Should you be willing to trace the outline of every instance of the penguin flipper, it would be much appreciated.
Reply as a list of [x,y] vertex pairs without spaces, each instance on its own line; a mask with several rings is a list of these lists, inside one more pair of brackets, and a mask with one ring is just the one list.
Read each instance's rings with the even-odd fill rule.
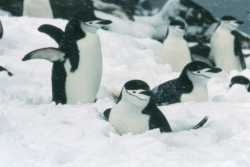
[[106,109],[103,114],[106,121],[109,121],[110,111],[111,113],[111,108],[107,109]]
[[59,28],[55,26],[47,24],[45,24],[41,25],[38,29],[39,31],[48,35],[52,38],[53,38],[59,45],[62,40],[64,34],[63,30],[62,30]]
[[47,47],[49,48],[44,48],[35,50],[27,54],[26,54],[22,60],[25,61],[33,59],[43,59],[47,60],[51,62],[63,62],[65,59],[65,53],[58,49],[59,48]]
[[0,73],[2,71],[6,71],[9,76],[13,76],[13,73],[12,73],[8,70],[5,68],[1,66],[0,67]]
[[195,125],[192,129],[198,129],[202,127],[206,124],[208,120],[208,116],[205,116],[199,123]]
[[1,21],[0,22],[0,40],[2,38],[3,34],[3,27]]
[[234,31],[231,33],[235,36],[234,45],[234,51],[236,56],[239,56],[239,59],[241,66],[242,69],[246,69],[246,64],[243,52],[242,51],[241,41],[244,40],[248,39],[247,37],[243,36],[240,32],[236,31]]

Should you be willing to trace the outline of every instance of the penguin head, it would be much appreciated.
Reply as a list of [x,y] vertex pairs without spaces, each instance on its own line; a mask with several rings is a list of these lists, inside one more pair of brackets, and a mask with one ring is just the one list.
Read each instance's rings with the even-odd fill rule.
[[239,20],[232,16],[223,16],[221,19],[221,25],[222,27],[227,29],[231,31],[233,31],[237,29],[240,25],[244,23],[243,21]]
[[182,73],[183,77],[185,74],[191,82],[194,83],[206,83],[209,79],[213,77],[218,73],[222,71],[220,68],[214,67],[211,66],[203,62],[199,61],[195,61],[186,65]]
[[185,25],[182,21],[178,20],[172,20],[170,23],[170,28],[171,30],[174,34],[183,36],[185,33]]
[[76,19],[80,21],[80,25],[82,30],[85,31],[89,32],[94,33],[100,28],[102,28],[112,23],[112,21],[99,18],[95,15],[94,10],[93,2],[90,0],[87,1],[89,2],[86,2],[84,10],[79,10],[75,12],[73,19]]
[[152,94],[150,90],[150,89],[149,85],[145,82],[141,80],[132,80],[130,81],[129,81],[124,85],[121,93],[119,98],[118,99],[118,103],[121,101],[128,103],[133,104],[137,106],[146,107],[150,101]]
[[250,80],[244,76],[240,76],[242,75],[238,76],[234,76],[231,80],[229,87],[230,88],[231,88],[236,85],[245,87],[249,93],[250,91]]
[[106,26],[112,23],[112,21],[108,20],[106,20],[98,18],[93,18],[93,20],[90,20],[85,22],[81,22],[81,29],[84,31],[91,32],[95,33],[98,29],[103,28],[101,29],[106,29]]

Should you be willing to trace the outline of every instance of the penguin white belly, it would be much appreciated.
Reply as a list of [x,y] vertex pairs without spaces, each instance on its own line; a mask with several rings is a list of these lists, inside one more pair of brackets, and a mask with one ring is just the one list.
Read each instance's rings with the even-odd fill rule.
[[239,70],[241,70],[241,66],[238,57],[236,57],[234,50],[234,36],[228,31],[226,31],[220,28],[218,28],[218,29],[214,34],[211,39],[211,56],[214,60],[216,65],[217,66],[223,69],[228,72],[229,72],[234,69]]
[[208,101],[208,93],[206,88],[204,87],[195,87],[191,93],[187,94],[183,94],[181,97],[181,102],[190,102],[192,101],[197,102],[201,102]]
[[98,36],[97,34],[92,34],[86,33],[86,37],[82,39],[77,42],[79,48],[80,54],[79,66],[78,67],[74,73],[70,71],[71,67],[69,61],[65,62],[65,66],[67,74],[66,79],[66,93],[67,103],[71,104],[82,103],[89,103],[94,102],[100,86],[102,74],[102,61],[101,48]]
[[182,39],[172,38],[174,37],[169,37],[164,43],[164,45],[161,51],[158,61],[161,64],[170,64],[173,70],[174,71],[178,72],[182,70],[185,65],[190,62],[191,62],[191,58],[189,49],[186,41]]
[[149,116],[142,113],[143,108],[137,108],[136,106],[126,103],[121,102],[115,106],[114,107],[111,112],[110,115],[109,121],[119,134],[125,134],[129,133],[138,134],[143,133],[148,130],[149,130]]
[[50,0],[24,0],[23,9],[23,14],[24,16],[39,17],[49,18],[53,18],[53,14],[52,9],[50,4]]

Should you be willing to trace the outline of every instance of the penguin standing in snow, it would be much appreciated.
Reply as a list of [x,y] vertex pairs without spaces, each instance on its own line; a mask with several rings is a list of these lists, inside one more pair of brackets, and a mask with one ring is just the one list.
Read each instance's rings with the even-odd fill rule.
[[155,101],[157,105],[167,105],[176,103],[181,102],[196,101],[200,102],[201,101],[208,101],[207,84],[208,80],[216,74],[222,71],[220,68],[211,67],[205,63],[197,61],[194,61],[194,62],[187,64],[183,70],[178,78],[168,81],[156,87],[152,90],[153,94],[154,101]]
[[243,22],[238,20],[235,18],[231,16],[223,16],[221,20],[220,24],[212,35],[211,40],[211,49],[210,56],[214,61],[216,66],[217,66],[228,72],[232,70],[238,70],[240,71],[246,68],[246,65],[243,53],[242,52],[241,44],[241,40],[246,38],[242,35],[237,31],[236,31],[240,24],[243,24]]
[[1,21],[0,22],[0,40],[2,38],[3,34],[3,27]]
[[190,62],[191,62],[191,56],[187,41],[184,38],[185,30],[185,25],[183,22],[175,20],[170,23],[170,26],[165,40],[163,44],[163,47],[160,53],[159,57],[157,57],[157,61],[161,64],[170,64],[173,70],[178,72],[182,70],[185,65]]
[[49,25],[43,25],[39,27],[39,31],[47,34],[53,38],[58,44],[60,48],[55,48],[49,47],[36,50],[29,53],[23,58],[23,61],[34,59],[46,59],[53,63],[52,74],[52,92],[53,100],[57,103],[67,104],[86,103],[94,102],[100,85],[102,74],[102,61],[101,48],[99,38],[96,32],[101,26],[112,23],[110,21],[97,18],[93,13],[88,12],[80,18],[73,19],[66,25],[65,32],[55,26]]
[[[153,129],[159,128],[161,132],[171,132],[172,130],[167,120],[164,115],[159,109],[154,102],[152,98],[152,93],[148,84],[143,81],[139,80],[131,80],[126,83],[123,88],[121,92],[120,96],[116,105],[114,105],[112,109],[107,109],[104,113],[105,119],[109,121],[119,134],[123,135],[129,133],[138,134],[143,133],[148,130]],[[202,127],[207,121],[207,117],[201,120],[197,125],[192,128],[195,129]]]

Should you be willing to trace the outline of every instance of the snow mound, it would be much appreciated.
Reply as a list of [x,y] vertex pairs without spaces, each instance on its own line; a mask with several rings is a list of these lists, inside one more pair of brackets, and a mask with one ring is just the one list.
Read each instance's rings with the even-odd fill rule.
[[[108,122],[104,121],[101,115],[105,108],[112,106],[113,102],[110,95],[111,91],[119,92],[123,84],[130,79],[142,79],[149,83],[152,87],[177,76],[179,74],[171,72],[171,67],[167,65],[159,65],[155,63],[155,57],[162,44],[149,39],[139,39],[104,31],[99,32],[101,40],[104,61],[103,78],[98,102],[94,104],[78,105],[55,105],[51,100],[51,64],[45,61],[37,60],[26,62],[21,61],[24,55],[34,49],[51,46],[58,46],[51,38],[37,31],[39,25],[47,23],[56,25],[63,28],[67,22],[62,20],[36,19],[23,17],[17,18],[1,17],[4,29],[4,36],[0,43],[0,64],[14,73],[14,77],[9,77],[4,73],[0,73],[0,167],[7,167],[98,167],[103,166],[115,167],[130,166],[135,167],[142,166],[146,167],[161,166],[165,167],[173,166],[192,167],[196,166],[209,167],[223,166],[228,167],[242,167],[249,166],[250,126],[250,103],[224,102],[217,102],[197,103],[193,102],[173,105],[161,108],[168,119],[175,132],[167,134],[162,134],[157,130],[152,130],[140,135],[128,134],[120,137]],[[218,82],[227,84],[230,77],[224,75],[209,85],[210,90],[217,89],[222,92],[224,87],[216,87]],[[203,128],[196,130],[188,130],[205,115],[209,115],[209,121]],[[217,93],[210,92],[211,99]]]

